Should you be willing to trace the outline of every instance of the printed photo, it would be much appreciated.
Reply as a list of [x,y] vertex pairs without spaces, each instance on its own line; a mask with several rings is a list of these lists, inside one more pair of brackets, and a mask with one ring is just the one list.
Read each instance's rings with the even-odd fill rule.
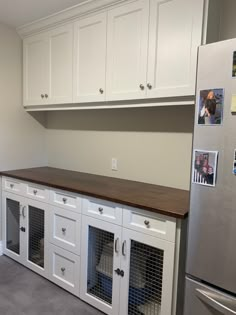
[[235,174],[236,176],[236,148],[234,151],[234,155],[233,168],[233,174]]
[[223,118],[224,96],[224,89],[220,88],[216,89],[200,90],[198,109],[198,124],[201,125],[221,125],[222,123]]
[[193,163],[192,178],[192,182],[198,184],[209,186],[215,186],[216,178],[217,166],[217,162],[218,152],[216,151],[212,151],[194,150]]
[[232,77],[236,77],[236,50],[233,54],[233,58],[232,73]]

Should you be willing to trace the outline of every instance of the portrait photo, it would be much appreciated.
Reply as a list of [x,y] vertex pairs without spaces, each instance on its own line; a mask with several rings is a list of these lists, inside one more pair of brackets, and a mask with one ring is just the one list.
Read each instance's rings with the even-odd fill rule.
[[216,179],[217,165],[218,152],[216,151],[215,151],[194,150],[193,161],[192,178],[192,182],[198,184],[209,186],[215,186]]
[[197,121],[199,125],[221,125],[223,120],[224,95],[224,89],[220,88],[216,88],[218,89],[213,89],[201,90],[200,92],[198,106],[198,118],[197,116],[198,121]]

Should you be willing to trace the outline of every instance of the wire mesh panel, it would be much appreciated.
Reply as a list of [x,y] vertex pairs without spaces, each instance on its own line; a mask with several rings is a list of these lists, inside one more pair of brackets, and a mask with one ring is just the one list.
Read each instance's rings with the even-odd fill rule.
[[88,293],[105,302],[111,305],[112,303],[112,294],[113,272],[113,254],[114,238],[114,234],[94,227],[89,226],[89,234],[88,257],[88,268],[87,291]]
[[160,315],[161,310],[162,290],[163,265],[164,255],[164,251],[136,241],[131,240],[131,245],[130,267],[129,290],[129,296],[128,315]]
[[10,199],[7,198],[6,201],[6,241],[7,239],[6,245],[7,249],[8,249],[17,254],[20,254],[20,205],[17,201]]
[[44,268],[44,210],[39,209],[31,206],[29,206],[29,233],[28,238],[29,236],[28,245],[28,260],[41,267]]

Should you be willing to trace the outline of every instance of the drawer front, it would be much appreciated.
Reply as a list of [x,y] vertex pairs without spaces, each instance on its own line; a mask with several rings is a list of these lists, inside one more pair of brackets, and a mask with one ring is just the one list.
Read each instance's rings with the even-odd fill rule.
[[49,250],[49,258],[50,262],[49,275],[49,279],[65,289],[70,292],[78,296],[79,294],[79,285],[80,263],[80,257],[51,244],[50,243]]
[[80,254],[80,241],[81,219],[81,215],[74,212],[63,209],[55,208],[50,212],[50,242],[56,245],[72,252],[78,255]]
[[21,182],[15,179],[7,178],[3,177],[2,180],[2,186],[3,190],[9,191],[9,192],[22,194],[23,192],[23,186]]
[[37,185],[32,183],[27,183],[26,186],[26,196],[33,199],[47,202],[49,199],[49,190],[45,188],[42,186]]
[[56,205],[65,209],[67,209],[78,212],[81,212],[81,198],[75,194],[73,194],[69,192],[68,193],[63,191],[52,191],[51,189],[50,194],[50,202],[54,205]]
[[98,199],[94,198],[84,198],[83,201],[83,214],[85,214],[106,221],[111,222],[115,224],[121,225],[122,223],[122,208],[117,205],[117,204]]
[[123,226],[127,228],[151,235],[168,241],[175,242],[176,224],[176,219],[168,217],[161,215],[155,215],[151,212],[143,210],[132,208],[123,209]]

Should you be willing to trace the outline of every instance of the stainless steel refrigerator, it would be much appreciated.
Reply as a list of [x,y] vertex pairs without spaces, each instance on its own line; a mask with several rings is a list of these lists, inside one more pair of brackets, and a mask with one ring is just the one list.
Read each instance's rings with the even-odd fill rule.
[[[236,115],[234,111],[236,106],[236,79],[235,74],[236,52],[236,39],[233,39],[200,47],[197,77],[196,104],[193,150],[192,178],[188,238],[186,272],[186,281],[184,315],[205,315],[236,314],[236,176],[233,170],[236,163],[235,151],[236,147]],[[214,95],[215,103],[211,117],[218,114],[218,118],[214,122],[210,121],[206,110],[208,98],[207,92],[223,91],[223,95]],[[208,182],[203,173],[208,168],[211,176],[214,171],[215,186],[213,181]],[[213,154],[213,157],[209,163],[209,154]],[[216,105],[220,98],[221,104]],[[204,163],[207,168],[201,167]],[[214,165],[208,165],[216,163],[213,172]]]

